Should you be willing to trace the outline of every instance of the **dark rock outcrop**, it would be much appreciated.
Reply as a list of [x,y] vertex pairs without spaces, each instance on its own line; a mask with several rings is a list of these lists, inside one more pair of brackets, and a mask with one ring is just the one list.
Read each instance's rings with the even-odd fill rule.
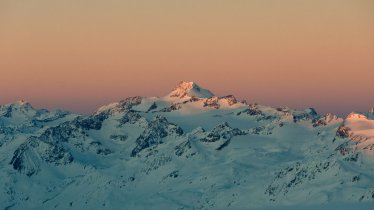
[[155,146],[163,143],[163,138],[167,137],[169,135],[179,136],[183,134],[183,130],[178,126],[174,124],[168,122],[166,118],[162,116],[157,116],[155,119],[150,122],[149,122],[147,127],[141,135],[137,138],[136,142],[136,146],[132,151],[131,156],[133,157],[143,150],[152,146]]

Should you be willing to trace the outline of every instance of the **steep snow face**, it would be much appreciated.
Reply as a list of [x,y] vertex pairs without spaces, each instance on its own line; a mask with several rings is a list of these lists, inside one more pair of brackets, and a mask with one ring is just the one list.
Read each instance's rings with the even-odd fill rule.
[[240,102],[233,96],[214,96],[191,83],[181,83],[182,88],[165,98],[151,97],[131,97],[103,107],[90,116],[79,116],[66,112],[52,112],[34,109],[27,103],[17,103],[0,106],[0,209],[253,209],[302,208],[305,204],[318,206],[327,204],[333,206],[347,201],[350,207],[360,204],[371,209],[374,204],[374,137],[374,123],[368,114],[351,114],[344,120],[332,114],[319,116],[314,109],[296,110],[285,107],[277,108]]
[[34,109],[31,104],[23,100],[21,100],[14,103],[0,106],[0,122],[2,121],[7,124],[14,124],[18,125],[28,123],[32,121],[36,122],[43,122],[52,121],[58,118],[66,117],[70,113],[63,111],[59,110],[55,111],[49,111],[45,109]]
[[374,120],[369,120],[365,115],[356,113],[350,113],[345,120],[344,124],[350,131],[352,136],[359,136],[367,138],[374,138]]
[[[357,113],[350,113],[347,117],[339,127],[337,130],[336,136],[333,141],[340,142],[347,139],[349,141],[345,141],[335,149],[343,156],[345,161],[355,162],[359,162],[362,167],[371,168],[374,159],[374,120],[369,119],[370,113],[363,114]],[[360,200],[366,199],[371,195],[374,199],[374,189],[369,195],[364,194]],[[367,176],[373,177],[372,173]],[[366,173],[361,171],[361,173],[366,174]]]
[[7,119],[9,121],[22,121],[26,120],[31,119],[37,114],[37,112],[31,105],[31,104],[25,101],[18,101],[12,104],[8,104],[1,106],[0,107],[0,116],[3,120]]
[[23,101],[19,101],[14,103],[0,106],[0,144],[6,140],[15,136],[19,134],[31,134],[36,132],[45,126],[49,126],[56,125],[67,120],[73,119],[76,115],[67,112],[56,110],[58,111],[50,111],[43,109],[35,109],[27,102]]
[[195,98],[208,98],[214,96],[214,94],[208,90],[200,87],[195,83],[193,82],[181,82],[173,89],[171,93],[169,93],[167,97],[174,98],[197,97]]
[[[352,113],[348,115],[343,124],[338,130],[338,133],[342,136],[350,138],[354,142],[353,145],[346,146],[346,151],[349,151],[353,149],[357,149],[373,156],[374,156],[374,120],[369,119],[366,115],[357,113]],[[370,116],[370,113],[366,114]]]

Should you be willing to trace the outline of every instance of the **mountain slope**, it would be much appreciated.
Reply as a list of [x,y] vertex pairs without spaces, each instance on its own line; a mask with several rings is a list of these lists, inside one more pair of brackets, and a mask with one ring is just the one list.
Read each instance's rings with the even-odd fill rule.
[[234,96],[219,97],[191,82],[182,82],[166,97],[132,97],[100,108],[91,116],[82,116],[60,111],[37,110],[27,103],[8,104],[0,107],[0,204],[0,209],[214,209],[287,208],[294,205],[342,205],[345,201],[352,205],[361,204],[368,209],[374,205],[374,165],[373,136],[374,124],[370,113],[349,115],[345,120],[332,114],[319,116],[313,108],[300,111],[285,107],[275,108],[237,101]]

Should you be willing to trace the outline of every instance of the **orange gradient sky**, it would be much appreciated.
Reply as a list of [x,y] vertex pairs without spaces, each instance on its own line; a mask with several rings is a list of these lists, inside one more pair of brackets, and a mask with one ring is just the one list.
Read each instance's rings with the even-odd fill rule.
[[135,95],[152,96],[161,96],[166,94],[181,80],[194,81],[218,95],[234,94],[237,98],[272,106],[287,106],[299,109],[313,106],[321,113],[331,112],[345,114],[351,111],[365,111],[374,105],[374,1],[370,0],[180,0],[67,0],[60,1],[48,0],[19,1],[15,0],[0,0],[0,105],[24,98],[37,107],[59,108],[81,113],[90,113],[101,105]]

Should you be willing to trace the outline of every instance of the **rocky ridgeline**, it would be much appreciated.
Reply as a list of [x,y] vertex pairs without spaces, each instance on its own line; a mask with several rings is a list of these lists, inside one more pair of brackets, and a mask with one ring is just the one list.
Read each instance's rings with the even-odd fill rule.
[[[130,209],[135,206],[148,204],[160,209],[163,204],[182,209],[250,208],[302,203],[306,200],[317,203],[348,201],[353,202],[373,201],[374,195],[373,171],[374,167],[372,157],[374,146],[373,137],[365,132],[371,129],[372,110],[364,114],[353,113],[344,120],[332,114],[321,116],[312,108],[300,111],[285,107],[273,108],[239,101],[232,95],[219,97],[193,83],[182,82],[168,96],[161,98],[133,97],[102,107],[90,116],[77,115],[66,112],[34,109],[29,103],[22,101],[0,107],[0,173],[4,181],[0,181],[0,208],[64,209],[69,208],[115,209],[119,206]],[[365,130],[357,125],[365,124]],[[34,187],[38,189],[38,193],[33,192]],[[121,198],[111,200],[112,196]],[[143,201],[136,201],[140,196]]]

